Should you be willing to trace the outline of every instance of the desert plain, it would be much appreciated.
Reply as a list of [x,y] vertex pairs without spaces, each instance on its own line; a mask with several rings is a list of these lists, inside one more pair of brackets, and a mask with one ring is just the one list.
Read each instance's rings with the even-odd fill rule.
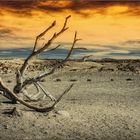
[[[63,140],[140,140],[140,60],[123,60],[103,59],[96,61],[69,61],[64,65],[56,70],[54,74],[50,75],[43,80],[41,82],[50,93],[57,98],[70,84],[74,84],[73,88],[65,95],[54,110],[48,113],[40,113],[26,107],[19,103],[17,104],[12,104],[4,97],[0,95],[0,140],[8,139],[12,140],[32,139],[37,139],[44,140],[42,139]],[[16,69],[20,67],[23,62],[23,59],[0,59],[0,76],[8,88],[12,90],[15,84],[15,76]],[[49,71],[55,64],[55,60],[35,60],[37,61],[32,61],[26,73],[26,77],[30,78],[45,71]],[[47,99],[33,103],[42,106],[51,104],[51,100]],[[15,106],[19,114],[9,114],[8,112],[14,108]],[[29,88],[29,93],[34,94],[35,92],[35,87]]]

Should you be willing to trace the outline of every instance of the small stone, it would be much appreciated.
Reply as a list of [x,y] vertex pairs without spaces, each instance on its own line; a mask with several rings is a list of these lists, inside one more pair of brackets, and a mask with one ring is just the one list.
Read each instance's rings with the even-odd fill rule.
[[6,125],[3,125],[4,129],[8,129],[8,125],[4,124]]
[[53,117],[56,117],[56,114],[53,114]]
[[35,124],[32,124],[33,127],[35,127]]
[[22,116],[22,112],[15,107],[13,109],[7,112],[4,112],[4,114],[8,114],[10,116],[15,116],[19,117]]
[[69,71],[77,71],[77,69],[72,69]]
[[89,69],[93,69],[97,67],[96,66],[93,66],[89,67]]
[[90,82],[91,80],[92,79],[88,79],[86,80]]
[[132,79],[130,78],[125,79],[128,81],[132,81]]
[[70,115],[67,111],[61,110],[57,111],[56,112],[56,113],[65,117],[70,117]]
[[12,83],[12,81],[10,80],[8,80],[7,83]]
[[45,134],[48,134],[48,131],[46,130],[45,129],[43,133]]
[[61,79],[56,79],[57,82],[61,81]]
[[45,79],[41,79],[40,82],[46,82],[46,80]]
[[69,81],[73,82],[78,81],[76,79],[72,79]]

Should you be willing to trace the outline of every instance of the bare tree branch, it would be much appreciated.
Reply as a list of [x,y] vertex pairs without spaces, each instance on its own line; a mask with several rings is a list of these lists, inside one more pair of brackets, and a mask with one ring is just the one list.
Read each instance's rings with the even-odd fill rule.
[[54,73],[57,68],[66,62],[67,62],[67,61],[69,58],[71,54],[76,42],[82,39],[77,39],[77,32],[75,32],[74,39],[72,45],[72,46],[65,59],[61,61],[61,62],[56,64],[50,72],[46,72],[40,75],[35,77],[36,78],[26,79],[23,83],[22,87],[23,89],[26,85],[31,84],[35,82],[39,81],[43,78]]
[[28,61],[34,56],[37,54],[35,54],[38,40],[42,37],[52,28],[56,25],[56,21],[54,21],[47,29],[37,36],[35,40],[34,47],[31,54],[30,54],[28,58],[27,56],[27,58],[24,62],[24,63],[20,69],[21,77],[23,75],[26,70],[28,65]]
[[2,90],[3,91],[9,95],[11,95],[13,97],[19,102],[29,108],[35,110],[39,112],[49,112],[53,110],[58,102],[60,101],[65,94],[69,92],[69,91],[73,86],[73,84],[68,87],[60,96],[55,102],[52,106],[48,107],[37,107],[26,102],[18,97],[15,93],[11,91],[6,87],[2,81],[1,77],[0,80],[0,90]]
[[82,56],[81,60],[84,61],[88,58],[94,55],[88,55],[83,57]]
[[[12,102],[16,103],[16,101],[17,101],[29,108],[33,109],[39,112],[48,112],[54,109],[56,105],[62,98],[73,86],[73,84],[68,87],[59,97],[58,99],[55,99],[49,92],[45,90],[43,86],[39,83],[41,79],[42,79],[45,77],[54,73],[56,69],[62,65],[67,62],[67,61],[70,57],[72,53],[72,51],[77,41],[81,40],[82,39],[77,39],[77,33],[76,31],[74,37],[73,42],[71,48],[68,53],[64,60],[55,64],[55,66],[48,72],[43,73],[38,76],[31,78],[25,79],[24,74],[28,66],[29,61],[35,56],[36,56],[41,53],[47,49],[49,50],[46,51],[52,51],[60,47],[60,44],[55,47],[56,48],[49,49],[48,49],[53,42],[53,41],[68,29],[67,24],[68,19],[72,16],[69,16],[65,18],[65,20],[63,26],[59,32],[53,34],[53,35],[46,43],[45,42],[41,48],[37,49],[37,44],[40,38],[41,38],[51,29],[56,25],[56,21],[53,22],[46,30],[41,33],[36,37],[33,49],[31,54],[25,60],[23,64],[20,69],[21,70],[17,70],[16,77],[16,84],[13,90],[14,91],[9,90],[4,84],[1,78],[0,79],[0,94],[1,94],[12,101]],[[47,96],[53,101],[54,101],[53,105],[49,107],[38,107],[30,104],[24,101],[24,97],[28,98],[31,101],[37,101],[41,99],[41,97],[38,97],[41,95],[40,91],[44,91],[43,92],[46,96],[43,96],[43,98]],[[27,89],[30,85],[34,85],[37,90],[37,94],[32,95],[28,93]],[[18,96],[23,95],[23,99],[22,99]],[[17,94],[20,93],[22,94]]]
[[41,88],[45,95],[51,99],[52,101],[56,101],[55,97],[54,97],[48,92],[46,92],[46,91],[43,87],[39,82],[35,83]]
[[52,43],[54,39],[55,39],[65,31],[69,28],[66,28],[67,22],[67,20],[72,16],[67,16],[69,17],[66,17],[63,27],[58,33],[54,33],[54,35],[50,38],[52,39],[48,40],[48,42],[41,48],[35,51],[38,40],[39,39],[46,34],[47,31],[51,29],[51,28],[55,26],[56,22],[54,21],[51,26],[49,26],[46,30],[36,37],[36,38],[33,51],[32,52],[30,56],[29,54],[29,56],[25,61],[20,70],[21,76],[23,75],[28,65],[28,61],[30,60],[35,56],[39,54],[48,48]]
[[[42,97],[38,97],[41,95],[40,90],[40,89],[36,83],[31,84],[34,85],[36,87],[37,91],[37,93],[36,94],[32,96],[28,93],[27,89],[23,88],[25,89],[21,89],[23,90],[21,91],[26,98],[28,98],[29,101],[37,102],[37,101],[41,100]],[[26,88],[27,88],[27,87],[26,86]]]
[[11,94],[10,94],[8,89],[3,86],[3,83],[1,77],[0,78],[0,93],[5,97],[12,101],[14,103],[16,103],[16,98]]
[[35,52],[35,56],[36,55],[42,52],[48,48],[52,43],[55,39],[68,29],[68,27],[66,27],[68,19],[72,16],[69,15],[69,16],[65,18],[65,21],[63,27],[58,33],[54,33],[54,35],[52,36],[50,40],[48,40],[48,42],[41,48]]
[[49,51],[53,51],[61,46],[60,44],[58,45],[54,48],[47,50]]
[[56,21],[54,21],[48,28],[36,37],[33,50],[32,52],[34,52],[36,48],[38,40],[46,34],[46,32],[47,32],[56,25]]
[[[42,46],[44,47],[39,48],[41,49],[36,50],[37,43],[40,38],[44,36],[47,32],[48,31],[56,25],[56,21],[55,21],[44,31],[36,37],[34,47],[32,52],[27,58],[24,62],[21,68],[20,69],[20,73],[18,71],[17,76],[18,74],[17,78],[19,75],[20,74],[20,77],[18,79],[22,79],[22,77],[24,74],[28,66],[29,61],[33,58],[33,57],[38,55],[49,47],[55,39],[68,29],[68,27],[66,27],[68,19],[72,16],[69,16],[65,18],[65,20],[64,24],[62,28],[58,33],[54,33],[54,35],[48,40],[49,41]],[[15,86],[13,91],[17,93],[19,93],[22,87],[22,83],[19,83],[19,80],[17,80],[17,82],[16,86]]]

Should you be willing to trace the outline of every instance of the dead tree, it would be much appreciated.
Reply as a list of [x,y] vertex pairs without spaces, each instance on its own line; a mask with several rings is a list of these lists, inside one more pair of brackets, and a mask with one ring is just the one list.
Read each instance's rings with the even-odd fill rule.
[[[67,30],[68,30],[67,23],[68,19],[72,16],[69,16],[65,18],[65,21],[63,26],[59,32],[53,34],[53,35],[41,48],[37,49],[37,44],[39,40],[40,39],[50,30],[56,25],[56,21],[55,21],[44,31],[36,37],[34,45],[32,52],[25,60],[23,64],[19,70],[17,70],[16,75],[16,84],[12,91],[7,88],[4,84],[1,78],[0,79],[0,93],[4,96],[10,100],[14,103],[18,102],[17,101],[29,108],[33,109],[39,112],[48,112],[54,109],[56,105],[67,92],[72,88],[73,84],[68,87],[60,96],[57,100],[55,97],[54,97],[48,92],[46,90],[40,82],[40,80],[41,80],[47,76],[53,74],[58,67],[67,62],[67,61],[71,55],[71,54],[76,42],[81,39],[77,39],[77,32],[75,32],[74,39],[71,48],[68,53],[65,59],[55,65],[49,72],[45,72],[32,78],[30,78],[24,79],[25,73],[29,65],[29,63],[32,59],[34,57],[46,50],[48,51],[52,50],[52,51],[59,47],[61,45],[59,45],[52,49],[50,49],[50,47],[55,39],[57,38]],[[23,94],[25,96],[31,101],[36,101],[40,100],[39,96],[40,94],[40,90],[42,90],[45,96],[49,97],[53,102],[54,102],[52,106],[48,107],[39,107],[28,103],[24,100],[19,97],[19,94]],[[30,95],[26,89],[27,89],[28,86],[32,85],[37,89],[37,94],[34,96],[30,96]]]

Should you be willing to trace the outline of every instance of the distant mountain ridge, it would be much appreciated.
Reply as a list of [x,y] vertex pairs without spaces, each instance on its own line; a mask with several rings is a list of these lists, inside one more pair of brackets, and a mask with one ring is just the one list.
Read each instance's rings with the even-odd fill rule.
[[[120,59],[122,58],[127,59],[131,58],[130,59],[134,58],[139,59],[140,57],[140,49],[133,49],[126,51],[122,51],[120,50],[114,51],[106,49],[95,49],[79,48],[75,48],[72,53],[71,59],[81,59],[86,56],[91,56],[87,58],[89,59],[100,58],[116,58]],[[12,57],[21,58],[25,58],[31,53],[32,49],[33,48],[15,48],[13,49],[0,49],[0,57]],[[66,55],[67,54],[69,49],[67,48],[59,48],[57,49],[52,51],[44,52],[40,54],[39,58],[44,59],[64,59]]]

